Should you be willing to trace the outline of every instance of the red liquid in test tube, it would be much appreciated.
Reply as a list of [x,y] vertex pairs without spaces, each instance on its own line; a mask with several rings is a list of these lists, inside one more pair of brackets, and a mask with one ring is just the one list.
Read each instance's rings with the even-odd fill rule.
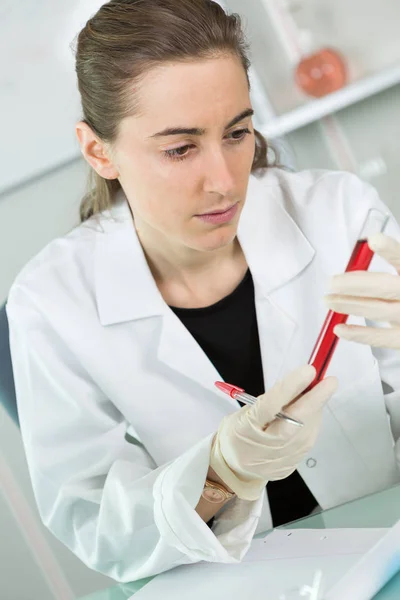
[[[323,379],[332,358],[335,349],[339,339],[333,332],[336,325],[346,323],[348,315],[339,314],[331,310],[328,313],[308,362],[316,368],[316,376],[314,380],[304,393],[312,389],[317,383]],[[367,237],[373,233],[382,232],[387,224],[388,216],[375,209],[371,209],[368,214],[361,233],[360,238],[356,243],[348,264],[346,268],[346,272],[355,271],[367,271],[373,258],[374,252],[368,247]]]

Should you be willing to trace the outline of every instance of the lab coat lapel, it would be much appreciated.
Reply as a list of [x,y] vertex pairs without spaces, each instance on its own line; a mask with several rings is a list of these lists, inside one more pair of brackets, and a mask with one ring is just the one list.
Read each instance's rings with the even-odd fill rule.
[[291,192],[282,188],[272,173],[261,181],[251,177],[249,185],[248,200],[242,213],[238,233],[238,237],[252,273],[255,292],[255,306],[258,325],[265,389],[269,389],[284,374],[288,356],[298,328],[297,314],[293,310],[297,303],[293,301],[291,283],[306,267],[312,261],[315,251],[299,227],[286,209],[291,206]]
[[255,293],[256,314],[257,318],[264,377],[264,382],[265,390],[270,389],[278,379],[282,378],[285,368],[286,360],[297,329],[297,324],[289,314],[267,297],[258,289]]
[[214,384],[216,380],[222,380],[220,375],[199,345],[180,320],[165,302],[155,282],[148,265],[134,227],[126,199],[120,192],[120,199],[116,206],[101,219],[96,246],[95,267],[97,307],[101,324],[107,326],[129,321],[149,319],[149,332],[152,328],[159,332],[158,346],[155,350],[158,360],[183,378],[197,382],[201,387],[217,395],[215,400],[237,410],[237,402],[228,396],[217,390]]
[[[208,390],[220,395],[214,385],[215,381],[223,379],[222,377],[199,345],[180,320],[170,308],[166,306],[162,320],[162,327],[158,350],[158,359],[185,378],[189,378]],[[229,405],[237,407],[237,403],[228,396],[221,396],[221,400]]]

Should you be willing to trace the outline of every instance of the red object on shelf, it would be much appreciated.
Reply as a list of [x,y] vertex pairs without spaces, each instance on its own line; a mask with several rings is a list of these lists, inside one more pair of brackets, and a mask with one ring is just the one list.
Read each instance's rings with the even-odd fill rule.
[[342,56],[336,50],[325,48],[314,54],[304,57],[299,63],[295,71],[295,80],[297,84],[307,95],[315,97],[322,97],[331,93],[343,87],[347,82],[347,69],[346,64]]

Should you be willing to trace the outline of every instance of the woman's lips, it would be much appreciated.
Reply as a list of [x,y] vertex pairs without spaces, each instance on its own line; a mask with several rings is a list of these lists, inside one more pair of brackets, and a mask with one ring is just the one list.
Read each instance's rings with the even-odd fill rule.
[[202,214],[196,216],[200,219],[205,222],[213,224],[221,224],[226,223],[232,220],[236,214],[238,209],[238,202],[223,212]]

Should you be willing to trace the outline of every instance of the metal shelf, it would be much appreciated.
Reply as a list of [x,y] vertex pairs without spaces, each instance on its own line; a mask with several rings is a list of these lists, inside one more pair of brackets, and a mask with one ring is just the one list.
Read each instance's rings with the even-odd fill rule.
[[397,65],[386,69],[366,78],[348,85],[344,88],[321,99],[313,100],[298,108],[261,125],[260,130],[263,135],[270,138],[274,138],[282,136],[320,119],[325,116],[331,114],[392,87],[400,83],[400,66]]

